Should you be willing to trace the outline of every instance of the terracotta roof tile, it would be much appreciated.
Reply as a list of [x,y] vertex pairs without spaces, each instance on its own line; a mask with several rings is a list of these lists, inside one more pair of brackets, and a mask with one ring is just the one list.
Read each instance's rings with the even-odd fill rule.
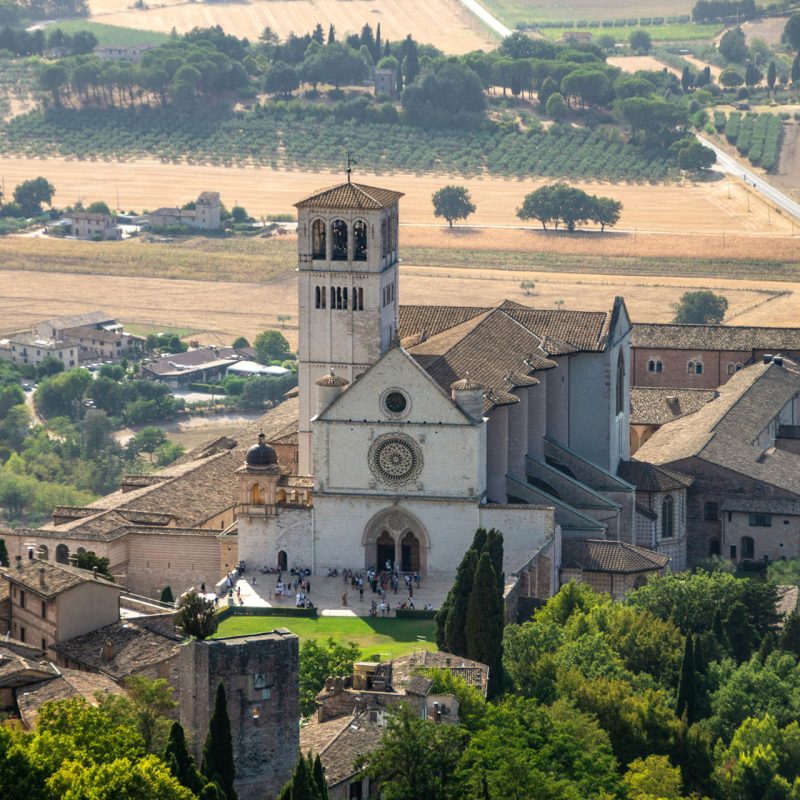
[[8,581],[24,587],[28,590],[43,597],[52,597],[86,583],[92,583],[105,586],[120,592],[123,590],[111,581],[99,575],[95,577],[94,572],[67,565],[58,564],[34,558],[21,560],[19,567],[13,566],[3,573],[3,577]]
[[623,480],[635,486],[638,491],[647,492],[663,492],[687,488],[695,481],[692,477],[648,463],[635,460],[621,461],[618,468],[617,473]]
[[742,351],[755,350],[773,350],[777,352],[788,350],[800,350],[800,328],[787,328],[744,326],[673,324],[636,324],[632,326],[631,342],[633,347],[657,349],[720,350]]
[[717,392],[713,390],[699,389],[682,389],[639,387],[631,387],[631,424],[660,425],[694,412],[698,410],[717,396]]
[[404,195],[400,192],[356,183],[348,182],[324,189],[296,203],[295,208],[309,208],[353,210],[379,210],[393,205]]
[[661,570],[669,563],[670,557],[646,549],[619,541],[592,539],[569,539],[562,542],[562,569],[577,568],[592,572],[609,572],[625,574]]

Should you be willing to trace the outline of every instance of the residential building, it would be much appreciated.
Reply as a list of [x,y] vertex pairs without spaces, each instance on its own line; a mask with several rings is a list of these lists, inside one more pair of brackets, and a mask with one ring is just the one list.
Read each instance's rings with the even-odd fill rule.
[[374,71],[374,92],[377,97],[381,95],[393,97],[397,97],[397,70],[389,68],[376,68]]
[[[793,503],[800,500],[800,457],[797,453],[800,407],[800,371],[795,363],[776,356],[737,371],[719,390],[718,396],[697,411],[664,424],[637,451],[637,459],[693,478],[687,490],[688,564],[697,564],[712,556],[723,556],[737,563],[743,560],[770,560],[781,554],[791,557],[797,548],[791,536]],[[773,506],[776,510],[773,516],[768,509]]]
[[47,358],[54,358],[62,362],[64,368],[68,369],[79,366],[80,356],[80,344],[75,340],[66,338],[62,339],[46,338],[33,334],[21,333],[8,337],[8,348],[0,349],[0,354],[9,357],[12,363],[20,365],[28,364],[36,367]]
[[121,587],[97,573],[62,564],[54,564],[34,557],[31,549],[27,560],[17,554],[14,566],[0,576],[10,584],[9,629],[12,637],[40,648],[54,658],[56,642],[74,637],[119,619],[119,598],[122,591]]
[[221,202],[219,193],[215,192],[204,191],[198,196],[193,209],[186,209],[174,207],[162,207],[149,213],[149,223],[151,227],[160,228],[174,226],[185,226],[205,230],[217,230],[221,228]]
[[141,377],[166,383],[175,388],[194,382],[206,383],[220,380],[226,375],[228,368],[240,362],[250,363],[256,354],[252,347],[240,348],[206,346],[160,357],[142,365]]
[[99,46],[94,48],[93,53],[101,59],[106,60],[137,62],[141,60],[143,54],[154,47],[154,45],[146,43],[131,45],[121,45]]
[[122,238],[122,230],[116,223],[113,216],[109,214],[78,211],[71,213],[71,234],[80,239],[87,239],[118,240]]

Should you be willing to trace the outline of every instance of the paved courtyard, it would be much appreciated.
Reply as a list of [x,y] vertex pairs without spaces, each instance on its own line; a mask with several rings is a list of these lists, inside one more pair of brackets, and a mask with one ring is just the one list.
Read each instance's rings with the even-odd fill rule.
[[[350,581],[345,582],[342,577],[328,577],[324,575],[313,575],[309,577],[310,587],[307,597],[323,616],[369,616],[372,600],[380,605],[380,594],[373,594],[365,578],[363,601],[360,597],[358,588],[351,586]],[[278,575],[248,572],[235,583],[241,594],[242,605],[254,607],[277,607],[290,608],[295,606],[295,590],[291,591],[287,597],[274,596]],[[413,587],[413,604],[415,609],[422,610],[429,604],[436,610],[440,607],[454,579],[454,572],[432,576],[422,576],[420,587]],[[402,578],[396,594],[389,588],[386,598],[393,614],[398,604],[409,603],[409,594]],[[295,577],[284,573],[282,577],[284,581]]]

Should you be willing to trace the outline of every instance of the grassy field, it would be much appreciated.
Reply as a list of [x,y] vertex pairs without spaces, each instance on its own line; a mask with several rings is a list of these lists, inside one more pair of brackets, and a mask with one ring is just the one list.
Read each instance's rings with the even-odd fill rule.
[[690,14],[693,4],[692,0],[608,0],[600,4],[595,0],[498,0],[481,0],[482,4],[509,26],[513,27],[519,22],[617,19],[661,16],[666,18]]
[[215,638],[221,638],[266,632],[281,627],[287,628],[304,640],[326,640],[330,637],[340,643],[353,642],[361,648],[362,659],[376,654],[387,659],[422,649],[435,651],[435,624],[431,619],[421,621],[389,618],[349,617],[333,617],[303,618],[268,616],[232,616],[221,623]]
[[[674,42],[712,40],[725,26],[717,24],[700,24],[686,23],[684,24],[667,24],[656,26],[632,26],[604,28],[591,28],[593,39],[603,35],[611,35],[618,42],[627,42],[628,38],[633,31],[644,30],[649,33],[653,42]],[[538,32],[548,38],[554,40],[561,39],[565,30],[561,28],[539,28]]]
[[170,38],[168,32],[146,31],[133,27],[125,27],[86,20],[73,19],[60,21],[51,27],[57,27],[71,35],[80,30],[87,30],[97,36],[99,46],[126,46],[146,43],[157,45],[164,43]]
[[[342,173],[293,171],[251,168],[231,168],[142,161],[127,163],[100,161],[90,163],[59,158],[42,159],[1,157],[0,170],[8,189],[24,180],[43,174],[56,187],[56,203],[63,206],[82,198],[86,203],[102,199],[115,206],[117,194],[121,208],[138,210],[166,205],[181,205],[205,190],[217,190],[228,207],[238,203],[255,216],[294,212],[293,203],[320,188],[342,181]],[[742,184],[732,180],[730,199],[726,180],[689,184],[574,183],[592,193],[613,197],[623,203],[620,229],[677,233],[746,233],[793,234],[792,221],[773,212]],[[478,225],[518,225],[516,211],[525,195],[545,183],[542,179],[515,180],[482,176],[470,178],[444,174],[411,175],[405,174],[376,175],[358,172],[355,179],[366,184],[404,191],[400,216],[405,223],[436,224],[431,201],[432,193],[448,183],[458,183],[468,188],[478,209],[469,222]],[[198,273],[193,275],[191,262],[186,261],[187,277],[201,277],[217,268],[214,262],[197,264]],[[236,258],[236,252],[220,241],[219,266],[223,274],[225,259]],[[271,265],[267,256],[264,277],[268,277]],[[96,249],[100,253],[108,246],[101,243]],[[16,261],[12,268],[28,268]],[[146,260],[143,274],[151,274]]]
[[89,0],[93,21],[129,28],[136,28],[168,34],[174,27],[181,34],[197,26],[202,27],[221,25],[227,33],[256,40],[265,27],[269,26],[284,39],[292,32],[299,36],[311,31],[319,22],[326,31],[331,23],[335,25],[338,39],[348,33],[358,33],[367,22],[374,27],[380,22],[383,40],[398,41],[410,34],[418,41],[435,45],[449,53],[464,53],[477,49],[489,49],[498,43],[493,34],[455,0],[361,0],[354,2],[339,0],[257,0],[245,3],[226,2],[190,3],[171,0],[162,0],[143,10],[132,10],[130,0]]

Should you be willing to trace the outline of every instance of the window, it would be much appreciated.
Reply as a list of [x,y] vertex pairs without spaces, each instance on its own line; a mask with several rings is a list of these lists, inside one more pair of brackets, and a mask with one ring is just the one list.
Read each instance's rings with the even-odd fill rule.
[[661,534],[662,538],[671,538],[674,534],[674,502],[672,497],[668,496],[662,501],[661,520]]
[[353,287],[352,292],[352,306],[353,310],[363,310],[363,288]]
[[651,372],[659,373],[663,372],[663,364],[661,360],[657,359],[650,359],[648,362],[648,371]]
[[323,260],[327,258],[326,245],[326,228],[325,221],[321,219],[316,219],[312,224],[312,258],[316,260]]
[[19,631],[19,638],[21,642],[25,643],[26,639],[26,629],[24,626],[20,626]]
[[688,374],[694,374],[695,365],[693,361],[689,361],[687,365],[687,370]]
[[754,559],[754,538],[747,536],[741,538],[741,558],[746,559]]
[[616,413],[619,414],[623,413],[625,408],[625,368],[622,350],[619,351],[617,363],[616,386]]
[[348,234],[347,223],[340,219],[332,222],[332,260],[347,260],[348,256]]
[[709,556],[720,556],[720,543],[718,539],[712,538],[709,542]]
[[41,649],[43,650],[47,650],[46,641],[43,637],[41,640]]
[[707,521],[718,521],[718,504],[714,502],[706,502],[704,508],[704,519]]
[[382,254],[385,258],[388,254],[387,222],[386,218],[383,218],[381,226],[381,244]]
[[698,374],[702,374],[703,372],[703,363],[699,361],[695,363],[695,373]]
[[326,309],[326,302],[327,292],[325,287],[316,286],[315,291],[315,307],[318,309]]
[[20,608],[25,608],[25,592],[24,590],[20,590],[20,603],[19,601]]
[[728,363],[727,366],[727,373],[728,375],[732,375],[736,372],[736,367],[734,363]]
[[69,564],[69,550],[66,544],[59,544],[56,549],[56,563]]
[[367,261],[367,224],[363,221],[358,221],[354,223],[353,230],[354,241],[353,246],[353,261]]
[[46,620],[47,612],[47,604],[45,600],[41,600],[41,617]]
[[772,516],[769,514],[749,514],[749,525],[752,527],[772,527]]

